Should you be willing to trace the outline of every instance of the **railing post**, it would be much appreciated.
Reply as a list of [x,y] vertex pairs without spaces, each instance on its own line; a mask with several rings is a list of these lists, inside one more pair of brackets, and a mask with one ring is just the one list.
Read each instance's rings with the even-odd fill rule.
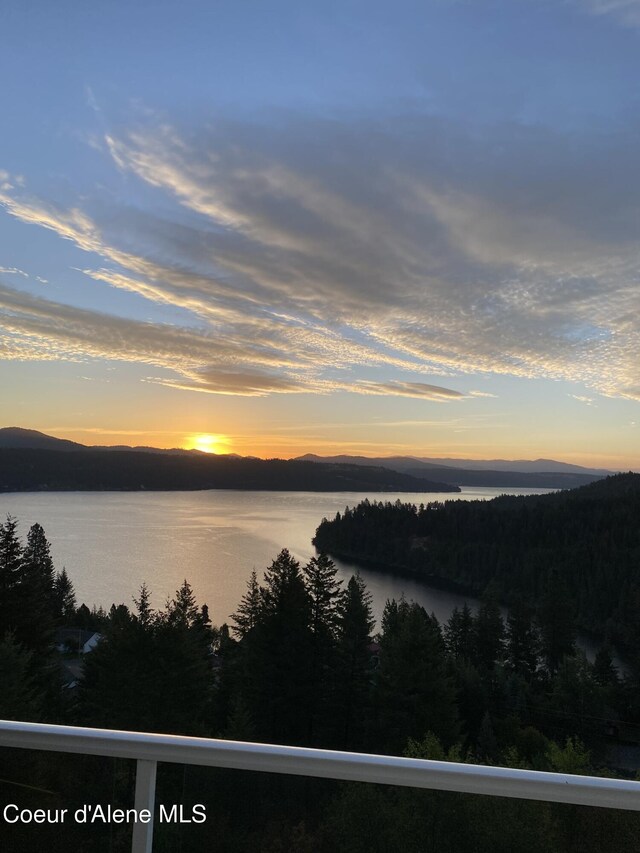
[[138,815],[142,809],[147,809],[151,814],[151,819],[149,823],[137,821],[133,824],[132,845],[132,853],[152,853],[155,803],[155,794],[157,762],[138,758],[136,770],[135,800],[134,806]]

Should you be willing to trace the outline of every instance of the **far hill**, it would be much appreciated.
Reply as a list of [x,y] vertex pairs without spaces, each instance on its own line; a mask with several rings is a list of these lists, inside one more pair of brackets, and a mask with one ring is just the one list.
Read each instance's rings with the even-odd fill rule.
[[13,427],[0,428],[0,448],[22,448],[65,451],[82,450],[86,447],[76,442],[57,438],[35,430]]
[[376,567],[392,573],[409,574],[432,584],[449,584],[478,597],[489,587],[506,605],[520,599],[532,606],[542,603],[554,579],[559,579],[567,599],[557,604],[568,609],[582,628],[609,638],[637,654],[640,647],[640,524],[640,473],[619,474],[573,490],[542,495],[502,496],[490,501],[452,501],[420,507],[399,503],[364,503],[319,525],[314,542],[317,548],[339,558]]
[[378,467],[365,467],[339,464],[326,465],[290,460],[265,460],[198,453],[152,453],[134,450],[111,450],[88,448],[79,445],[80,450],[13,447],[0,447],[0,491],[127,490],[181,490],[214,489],[325,491],[446,493],[460,491],[457,487]]
[[126,445],[108,446],[95,445],[91,446],[51,436],[36,430],[14,427],[0,428],[0,448],[15,449],[19,448],[26,449],[43,449],[63,451],[82,451],[91,450],[122,451],[132,450],[148,453],[190,454],[200,455],[202,451],[177,448],[169,449],[164,449],[146,446],[130,446]]
[[343,455],[324,457],[313,454],[307,454],[297,458],[310,461],[319,461],[342,462],[353,464],[383,464],[387,467],[403,470],[413,467],[438,468],[447,468],[535,473],[570,473],[606,476],[613,474],[613,470],[586,467],[549,459],[523,460],[507,460],[503,459],[483,460],[455,458],[440,458],[405,456],[383,457],[370,457]]
[[432,459],[413,457],[384,457],[340,456],[324,457],[308,454],[298,459],[329,464],[339,463],[366,466],[381,466],[415,476],[427,476],[439,481],[460,486],[567,489],[581,486],[613,473],[602,469],[591,469],[552,460],[486,460]]

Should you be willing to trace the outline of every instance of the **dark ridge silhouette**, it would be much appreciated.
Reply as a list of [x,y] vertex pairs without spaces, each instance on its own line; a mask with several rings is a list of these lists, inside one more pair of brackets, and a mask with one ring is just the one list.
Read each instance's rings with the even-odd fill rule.
[[[373,458],[358,456],[347,456],[321,457],[310,453],[298,459],[326,464],[344,463],[363,466],[382,466],[386,468],[419,477],[424,476],[436,479],[440,482],[464,486],[487,487],[569,489],[590,483],[613,472],[587,468],[549,460],[521,460],[510,462],[503,460],[484,461],[460,460],[430,460],[411,457],[385,457]],[[444,461],[451,463],[445,466]]]
[[13,427],[0,428],[0,448],[10,448],[14,449],[23,448],[68,451],[77,451],[84,450],[85,446],[79,443],[51,436],[36,430]]
[[458,487],[384,469],[345,465],[328,465],[277,459],[267,460],[198,454],[149,453],[132,450],[105,450],[86,448],[81,452],[25,448],[0,448],[0,491],[125,490],[187,490],[220,489],[301,491],[458,492]]

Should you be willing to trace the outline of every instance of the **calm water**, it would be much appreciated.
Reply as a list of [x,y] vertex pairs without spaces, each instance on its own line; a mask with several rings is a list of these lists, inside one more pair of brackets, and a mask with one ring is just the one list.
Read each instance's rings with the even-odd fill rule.
[[[129,605],[144,581],[151,588],[153,605],[161,608],[185,578],[191,583],[199,603],[207,603],[214,623],[226,622],[246,590],[246,581],[253,567],[260,574],[286,546],[296,558],[306,562],[315,552],[310,542],[320,521],[367,498],[420,503],[446,499],[490,499],[499,494],[545,493],[545,490],[472,488],[457,494],[404,494],[265,492],[225,490],[190,492],[94,492],[16,493],[0,495],[0,518],[9,513],[18,517],[23,538],[34,522],[41,523],[51,544],[56,569],[66,568],[75,588],[78,602],[106,607],[123,602]],[[447,620],[454,606],[460,606],[464,598],[448,592],[432,589],[413,581],[361,569],[361,574],[374,598],[375,616],[379,620],[386,599],[402,595],[421,603],[442,622]],[[340,576],[349,578],[354,567],[339,563]]]

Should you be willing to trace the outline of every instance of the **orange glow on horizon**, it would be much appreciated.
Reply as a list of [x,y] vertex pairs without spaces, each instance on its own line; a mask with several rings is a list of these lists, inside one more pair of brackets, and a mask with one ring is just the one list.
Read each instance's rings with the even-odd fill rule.
[[185,445],[185,449],[194,449],[206,453],[224,453],[228,452],[227,446],[230,442],[226,436],[213,434],[204,434],[203,433],[190,435],[187,439],[187,443]]
[[271,430],[248,432],[245,425],[237,432],[214,433],[192,432],[184,429],[128,429],[120,427],[83,427],[70,428],[57,425],[44,425],[28,423],[28,428],[39,430],[54,437],[75,441],[88,446],[147,446],[162,449],[178,448],[192,449],[211,454],[237,453],[242,456],[254,456],[260,458],[293,458],[309,453],[325,456],[342,455],[372,457],[404,456],[442,458],[450,457],[470,460],[506,459],[510,460],[542,458],[611,470],[640,470],[640,459],[635,452],[599,453],[576,447],[567,447],[566,442],[550,447],[542,443],[522,446],[506,442],[501,446],[489,441],[471,443],[453,435],[448,439],[439,436],[428,444],[410,437],[398,441],[399,436],[368,436],[361,438],[356,435],[336,438],[324,434],[319,427],[311,436],[302,429],[298,435],[287,430],[285,434]]

